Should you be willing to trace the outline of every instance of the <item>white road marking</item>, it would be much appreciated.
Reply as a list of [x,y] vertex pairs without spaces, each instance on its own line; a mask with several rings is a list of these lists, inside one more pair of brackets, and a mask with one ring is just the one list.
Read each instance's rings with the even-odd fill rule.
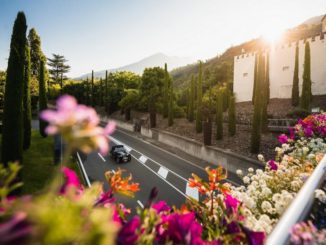
[[189,197],[186,195],[180,190],[172,184],[157,173],[145,164],[140,161],[139,160],[139,159],[135,157],[132,155],[131,155],[134,159],[140,163],[149,170],[160,178],[164,181],[169,185],[183,196],[187,198]]
[[82,161],[78,152],[77,153],[77,157],[80,163],[80,165],[82,169],[82,171],[85,177],[88,188],[89,186],[90,188],[91,184],[89,180],[88,176],[83,165]]
[[137,200],[137,202],[142,209],[144,208],[144,206],[140,200]]
[[162,167],[161,166],[158,172],[158,174],[162,176],[162,177],[166,179],[166,178],[168,174],[168,170],[166,168]]
[[103,157],[101,153],[98,152],[98,156],[105,162],[106,162],[105,158]]
[[149,159],[145,156],[141,155],[142,156],[138,159],[143,163],[144,163]]
[[160,167],[164,167],[165,168],[170,172],[184,181],[187,182],[188,180],[183,177],[175,172],[167,168],[161,164],[147,156],[144,155],[140,152],[134,149],[129,146],[128,146],[115,138],[111,136],[107,136],[109,137],[109,139],[118,144],[120,144],[124,145],[124,146],[129,148],[133,151],[143,156],[144,156],[150,160],[154,163],[160,166]]
[[193,188],[189,186],[189,182],[188,181],[186,188],[186,195],[191,197],[198,201],[199,199],[199,193],[197,188]]

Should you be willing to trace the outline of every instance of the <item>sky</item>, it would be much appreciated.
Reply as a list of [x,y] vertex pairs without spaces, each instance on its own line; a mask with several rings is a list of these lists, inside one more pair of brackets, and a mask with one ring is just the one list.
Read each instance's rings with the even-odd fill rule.
[[111,0],[0,0],[0,69],[6,69],[13,24],[18,11],[24,11],[27,19],[28,29],[34,27],[41,38],[43,51],[48,58],[53,53],[64,55],[72,69],[67,76],[76,77],[92,70],[101,70],[120,67],[137,61],[158,52],[173,56],[186,57],[205,60],[222,53],[232,45],[236,45],[260,36],[274,37],[283,30],[293,27],[314,16],[326,14],[326,0]]

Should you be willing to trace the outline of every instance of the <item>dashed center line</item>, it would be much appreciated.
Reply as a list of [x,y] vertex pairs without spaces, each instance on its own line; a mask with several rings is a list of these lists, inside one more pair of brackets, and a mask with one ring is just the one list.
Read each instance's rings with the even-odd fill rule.
[[160,167],[158,171],[158,174],[162,176],[162,177],[166,179],[166,178],[168,174],[168,170],[166,168],[162,167]]
[[105,162],[106,162],[105,158],[103,157],[101,153],[98,152],[98,156]]
[[142,155],[139,159],[142,163],[145,163],[148,159],[148,158]]

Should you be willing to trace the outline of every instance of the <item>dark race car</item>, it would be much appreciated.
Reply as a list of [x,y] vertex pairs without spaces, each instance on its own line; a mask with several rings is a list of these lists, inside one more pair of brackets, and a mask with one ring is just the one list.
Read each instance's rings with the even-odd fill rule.
[[119,163],[128,162],[131,160],[131,156],[125,149],[123,145],[115,145],[114,147],[113,145],[110,151],[110,155],[112,159],[113,158],[115,162]]

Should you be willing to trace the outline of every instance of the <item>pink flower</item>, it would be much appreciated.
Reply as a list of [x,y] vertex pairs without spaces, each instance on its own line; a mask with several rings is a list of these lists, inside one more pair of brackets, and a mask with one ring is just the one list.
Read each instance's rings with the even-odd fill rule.
[[229,208],[235,211],[237,208],[240,202],[239,200],[228,194],[226,194],[225,197],[224,202],[227,208]]
[[130,245],[136,244],[138,237],[137,231],[141,224],[140,218],[138,216],[134,216],[133,218],[122,227],[118,233],[116,243],[119,245],[129,244]]
[[76,99],[73,97],[68,95],[64,95],[57,100],[56,110],[46,110],[41,113],[40,117],[49,123],[46,129],[46,133],[50,135],[58,134],[60,133],[67,144],[75,150],[80,150],[86,153],[89,153],[94,150],[99,150],[105,156],[109,150],[108,145],[108,135],[113,133],[115,129],[115,123],[109,122],[104,129],[98,126],[100,120],[96,112],[93,108],[82,105],[78,105]]
[[152,208],[156,210],[158,214],[159,213],[166,211],[170,211],[171,209],[167,204],[165,201],[160,201],[152,205]]
[[288,142],[288,138],[285,134],[281,134],[278,138],[278,139],[281,144],[284,144]]
[[269,160],[268,163],[268,167],[269,165],[270,169],[276,171],[278,168],[278,166],[274,160]]
[[66,167],[64,167],[63,166],[62,171],[65,177],[65,182],[62,186],[60,190],[61,195],[62,194],[65,194],[68,188],[72,187],[78,190],[81,190],[81,185],[79,180],[78,177],[74,171]]

